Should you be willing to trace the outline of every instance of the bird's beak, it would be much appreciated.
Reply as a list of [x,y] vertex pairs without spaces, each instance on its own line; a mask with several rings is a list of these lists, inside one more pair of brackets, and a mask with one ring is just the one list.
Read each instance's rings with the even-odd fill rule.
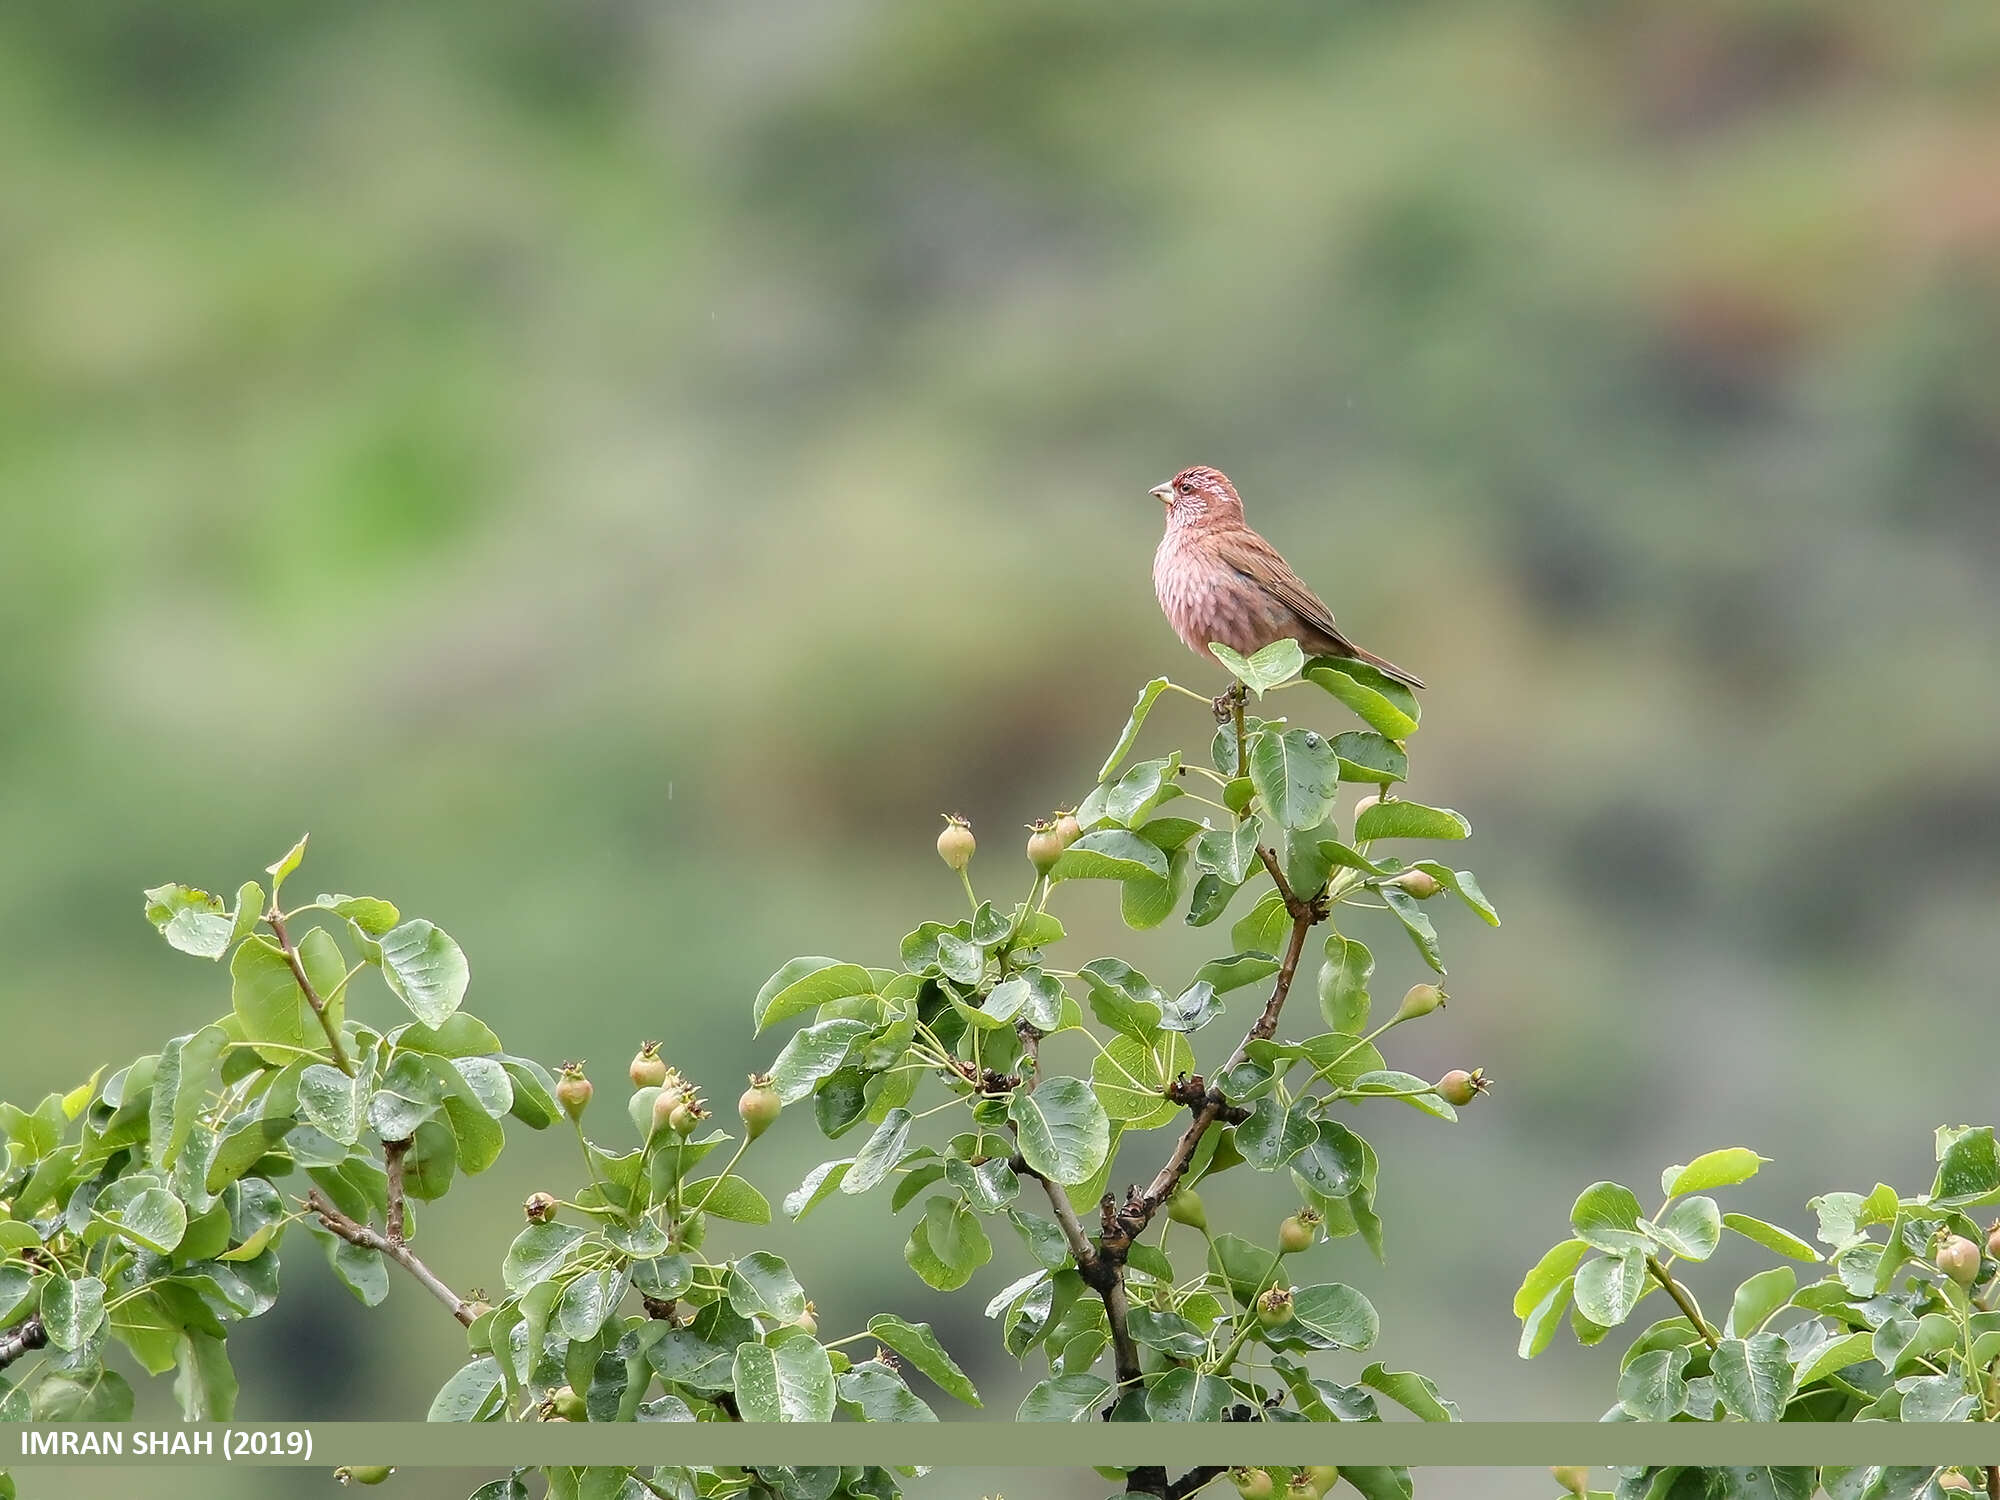
[[1171,483],[1163,483],[1152,488],[1149,493],[1164,503],[1171,504],[1173,499],[1173,492]]

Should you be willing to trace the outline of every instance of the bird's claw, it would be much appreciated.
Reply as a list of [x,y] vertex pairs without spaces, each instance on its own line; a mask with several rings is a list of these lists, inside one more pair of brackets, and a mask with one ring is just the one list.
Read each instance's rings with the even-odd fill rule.
[[1237,709],[1247,699],[1247,691],[1243,683],[1238,681],[1229,689],[1212,700],[1212,707],[1215,719],[1219,724],[1231,721]]

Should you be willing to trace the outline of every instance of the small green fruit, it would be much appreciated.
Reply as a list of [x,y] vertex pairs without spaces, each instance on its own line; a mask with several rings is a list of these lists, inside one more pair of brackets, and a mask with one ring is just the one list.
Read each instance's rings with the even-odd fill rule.
[[782,1109],[782,1100],[772,1085],[770,1075],[753,1074],[748,1077],[750,1086],[740,1097],[738,1103],[739,1114],[745,1125],[748,1138],[755,1141],[778,1118]]
[[1447,1073],[1437,1082],[1436,1091],[1447,1103],[1461,1107],[1469,1104],[1489,1087],[1482,1069],[1475,1069],[1469,1072],[1455,1068]]
[[1319,1215],[1309,1210],[1288,1217],[1281,1223],[1278,1234],[1278,1244],[1281,1252],[1288,1255],[1299,1253],[1309,1248],[1315,1241]]
[[1050,871],[1065,847],[1054,822],[1041,821],[1030,825],[1030,837],[1027,843],[1027,856],[1036,873],[1045,875]]
[[1293,1306],[1293,1293],[1289,1287],[1273,1287],[1260,1294],[1256,1300],[1256,1315],[1261,1326],[1268,1330],[1277,1328],[1290,1320]]
[[1316,1494],[1323,1496],[1330,1491],[1339,1480],[1339,1469],[1332,1465],[1317,1465],[1305,1467],[1299,1474],[1310,1483]]
[[1555,1466],[1550,1469],[1551,1476],[1570,1494],[1579,1497],[1587,1496],[1589,1487],[1589,1468],[1582,1466]]
[[1062,848],[1066,849],[1075,843],[1082,834],[1081,826],[1073,810],[1065,809],[1058,812],[1055,821],[1055,830]]
[[382,1484],[394,1471],[392,1466],[344,1466],[335,1470],[335,1478],[342,1484],[355,1484],[372,1486]]
[[561,1066],[554,1093],[557,1102],[572,1122],[579,1121],[594,1093],[593,1085],[583,1072],[580,1063],[566,1063]]
[[1444,1006],[1449,997],[1439,985],[1428,983],[1419,983],[1411,987],[1404,995],[1392,1024],[1423,1017]]
[[646,1041],[634,1056],[628,1068],[628,1073],[634,1088],[657,1087],[664,1083],[668,1069],[658,1051],[660,1043],[656,1041]]
[[808,1299],[801,1315],[792,1324],[810,1335],[816,1336],[819,1328],[816,1313],[816,1305]]
[[1274,1485],[1269,1472],[1259,1467],[1232,1470],[1230,1477],[1240,1496],[1245,1500],[1270,1500],[1274,1493]]
[[1427,872],[1420,869],[1411,869],[1398,874],[1393,883],[1418,900],[1427,900],[1436,895],[1443,889],[1441,882]]
[[565,1385],[558,1388],[551,1394],[550,1401],[553,1412],[558,1419],[569,1422],[582,1422],[587,1420],[587,1410],[584,1400],[569,1386]]
[[1945,1237],[1936,1252],[1936,1265],[1962,1287],[1970,1287],[1978,1280],[1980,1261],[1980,1249],[1971,1241],[1956,1234]]
[[938,854],[952,871],[961,872],[968,866],[976,851],[976,841],[966,821],[954,815],[945,815],[946,827],[936,840]]
[[557,1200],[547,1192],[537,1191],[529,1195],[524,1204],[524,1213],[528,1222],[537,1224],[546,1223],[554,1218],[558,1205]]
[[1180,1187],[1170,1197],[1167,1204],[1167,1211],[1170,1220],[1205,1232],[1207,1227],[1205,1208],[1201,1199],[1193,1188]]

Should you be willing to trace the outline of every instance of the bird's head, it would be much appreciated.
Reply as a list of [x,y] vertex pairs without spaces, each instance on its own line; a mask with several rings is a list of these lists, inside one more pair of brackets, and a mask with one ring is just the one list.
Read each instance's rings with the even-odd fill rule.
[[1181,526],[1195,523],[1242,522],[1241,498],[1228,478],[1217,469],[1205,465],[1185,468],[1168,482],[1153,488],[1150,493],[1166,505],[1169,526]]

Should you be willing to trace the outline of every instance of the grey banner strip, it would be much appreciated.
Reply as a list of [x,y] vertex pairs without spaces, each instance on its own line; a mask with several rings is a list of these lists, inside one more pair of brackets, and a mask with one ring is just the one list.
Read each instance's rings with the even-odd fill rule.
[[1066,1468],[1147,1463],[1176,1467],[1237,1463],[1506,1467],[1560,1464],[1738,1466],[2000,1464],[2000,1429],[1966,1424],[1673,1424],[1527,1423],[1274,1425],[1027,1425],[976,1421],[947,1424],[455,1424],[381,1423],[125,1425],[0,1425],[0,1468],[43,1466],[238,1464],[324,1467],[343,1463],[500,1469],[530,1465],[794,1465],[878,1464],[940,1467]]

